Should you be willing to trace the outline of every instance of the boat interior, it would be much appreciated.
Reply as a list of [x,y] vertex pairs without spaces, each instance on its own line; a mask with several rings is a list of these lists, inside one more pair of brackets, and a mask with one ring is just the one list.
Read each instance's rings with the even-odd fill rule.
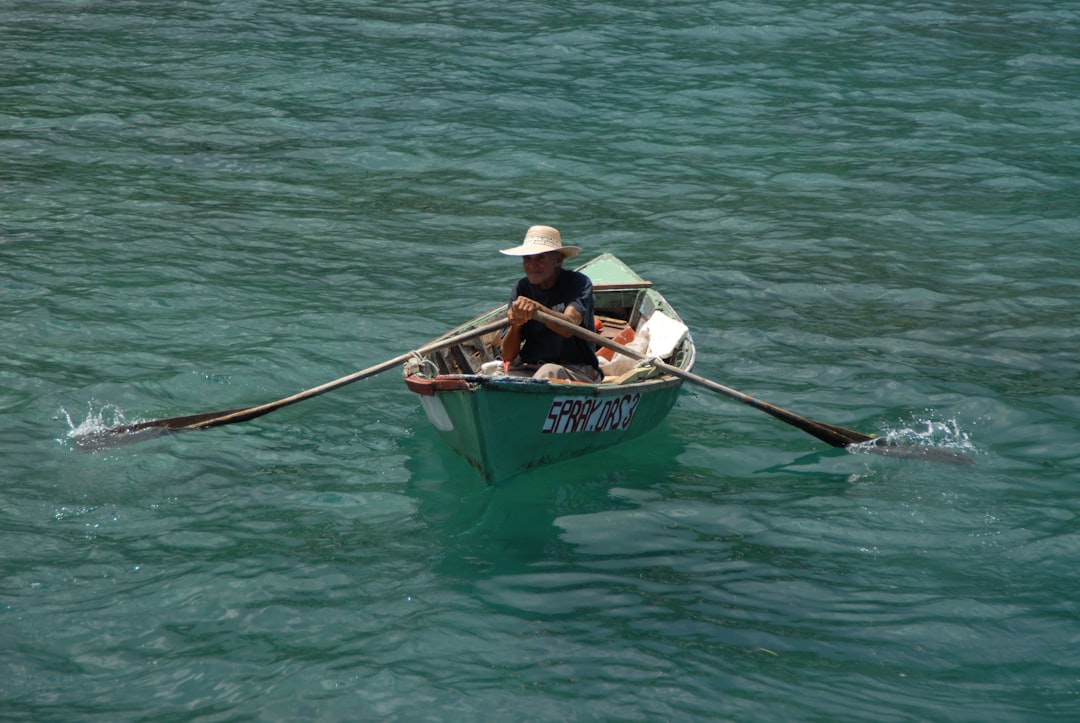
[[[657,302],[663,299],[657,294],[646,293],[652,285],[648,280],[615,284],[598,284],[594,286],[596,305],[594,315],[598,323],[598,333],[607,338],[625,344],[632,340],[636,331],[657,309]],[[448,349],[432,353],[428,358],[440,375],[470,375],[482,373],[485,365],[500,360],[502,332],[497,332],[469,340]],[[597,354],[610,359],[613,352],[602,348]],[[617,382],[625,380],[608,377],[605,382]]]

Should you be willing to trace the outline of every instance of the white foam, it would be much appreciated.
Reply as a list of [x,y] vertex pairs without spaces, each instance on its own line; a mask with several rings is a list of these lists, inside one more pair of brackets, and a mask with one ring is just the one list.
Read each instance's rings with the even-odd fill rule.
[[60,411],[69,425],[69,430],[66,437],[73,440],[88,438],[114,427],[137,422],[138,420],[131,421],[127,420],[123,409],[112,403],[100,404],[92,400],[87,405],[87,415],[82,421],[76,422],[72,412],[62,407]]
[[909,422],[904,426],[894,429],[886,429],[883,436],[892,441],[922,446],[951,449],[959,451],[974,452],[976,448],[968,433],[962,429],[958,420],[952,419],[942,421],[934,419],[917,419]]

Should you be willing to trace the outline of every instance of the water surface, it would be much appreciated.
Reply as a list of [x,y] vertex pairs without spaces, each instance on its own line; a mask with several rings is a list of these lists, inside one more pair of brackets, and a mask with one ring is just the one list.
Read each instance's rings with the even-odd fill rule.
[[[0,444],[5,480],[0,489],[0,716],[18,720],[694,719],[769,720],[1074,720],[1080,701],[1077,486],[1080,233],[1080,12],[1068,3],[673,2],[669,3],[262,2],[147,4],[13,1],[4,6],[0,108],[0,336]],[[840,452],[757,411],[689,387],[663,426],[639,443],[487,487],[442,445],[394,371],[251,422],[87,454],[73,448],[70,429],[268,402],[397,356],[503,300],[520,268],[495,250],[518,243],[531,223],[553,224],[588,256],[612,251],[656,283],[689,323],[698,345],[698,373],[801,414],[852,428],[970,452],[974,465],[953,466]]]

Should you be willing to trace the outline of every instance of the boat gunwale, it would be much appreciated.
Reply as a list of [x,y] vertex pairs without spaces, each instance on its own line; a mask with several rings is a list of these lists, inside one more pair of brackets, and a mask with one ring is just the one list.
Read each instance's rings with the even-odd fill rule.
[[603,382],[590,383],[574,382],[565,382],[501,375],[493,376],[474,374],[440,374],[429,378],[416,374],[407,374],[404,379],[412,392],[424,395],[427,391],[420,391],[417,387],[430,386],[433,394],[458,391],[471,393],[485,391],[547,395],[595,397],[615,396],[631,392],[651,392],[680,386],[685,382],[682,378],[667,374],[661,374],[656,376],[625,383]]

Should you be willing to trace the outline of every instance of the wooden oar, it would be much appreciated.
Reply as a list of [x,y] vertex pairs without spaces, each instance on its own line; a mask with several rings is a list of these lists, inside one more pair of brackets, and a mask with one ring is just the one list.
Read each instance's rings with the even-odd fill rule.
[[414,354],[422,355],[453,346],[473,338],[497,331],[508,325],[508,319],[504,316],[495,321],[464,331],[453,333],[430,342],[416,350],[393,358],[371,367],[275,401],[255,406],[152,420],[123,425],[79,436],[73,440],[83,450],[95,450],[143,440],[178,431],[202,429],[247,421],[264,415],[286,406],[300,402],[404,364]]
[[972,460],[965,455],[945,450],[907,449],[885,440],[853,430],[804,417],[657,359],[651,359],[635,350],[572,323],[541,309],[535,312],[536,316],[545,323],[556,326],[593,343],[607,348],[639,361],[646,361],[665,372],[758,409],[786,423],[796,427],[835,447],[844,447],[871,442],[882,449],[880,453],[892,456],[931,458],[947,462],[968,463]]

